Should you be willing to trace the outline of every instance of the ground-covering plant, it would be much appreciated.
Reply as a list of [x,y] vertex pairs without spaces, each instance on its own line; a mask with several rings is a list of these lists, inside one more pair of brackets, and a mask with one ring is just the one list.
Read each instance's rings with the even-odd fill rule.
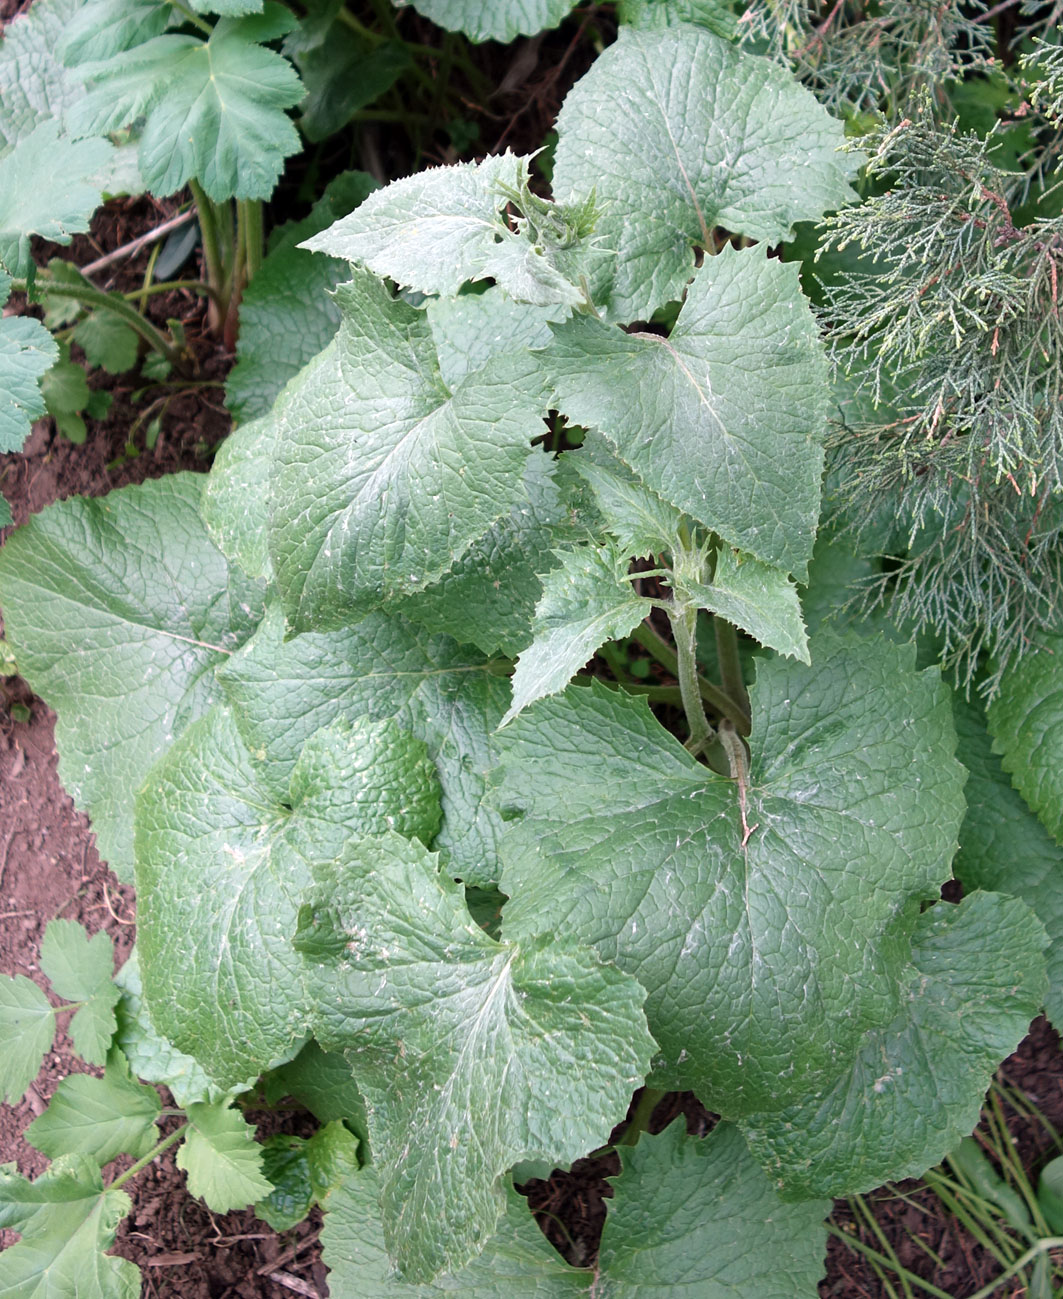
[[[179,1053],[216,1113],[257,1082],[296,1087],[292,1072],[341,1080],[347,1117],[364,1138],[360,1165],[321,1190],[333,1294],[665,1294],[677,1287],[787,1298],[816,1292],[829,1198],[920,1173],[954,1150],[974,1127],[992,1073],[1042,1006],[1059,1016],[1060,853],[1058,631],[1040,610],[1046,648],[1001,666],[989,710],[949,690],[928,643],[917,648],[880,615],[845,615],[849,580],[874,569],[829,531],[816,543],[832,385],[798,260],[769,255],[799,226],[854,205],[861,154],[845,147],[844,127],[783,66],[737,48],[722,4],[622,5],[627,24],[564,101],[545,194],[535,158],[507,152],[372,187],[347,177],[308,225],[278,245],[276,284],[246,336],[228,397],[243,419],[205,479],[185,474],[49,508],[9,539],[0,555],[0,601],[19,670],[56,710],[61,773],[118,875],[137,884],[140,1027],[153,1051],[117,1040],[139,1078],[168,1083]],[[513,1182],[601,1148],[643,1087],[595,1268],[570,1268],[546,1245]],[[67,1183],[63,1164],[31,1186],[9,1171],[2,1184],[25,1235],[0,1277],[47,1264]],[[571,6],[428,4],[416,7],[483,39],[558,20]],[[689,1089],[722,1120],[707,1138],[635,1136],[655,1092]],[[617,641],[655,659],[676,683],[639,681]],[[113,1225],[115,1189],[92,1181],[91,1213]],[[267,349],[295,321],[305,337],[279,365]],[[127,1294],[129,1272],[101,1264],[102,1294]],[[967,893],[959,904],[939,899],[955,867]],[[262,1193],[239,1186],[219,1198],[243,1205]]]

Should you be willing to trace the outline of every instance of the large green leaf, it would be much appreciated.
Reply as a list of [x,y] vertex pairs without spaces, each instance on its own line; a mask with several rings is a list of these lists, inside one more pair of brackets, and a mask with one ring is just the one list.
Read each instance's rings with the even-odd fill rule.
[[1063,844],[1063,636],[1040,636],[1036,644],[1003,675],[998,692],[988,709],[988,721],[995,747],[1015,786],[1058,842]]
[[336,292],[344,317],[337,338],[288,388],[275,413],[279,429],[274,465],[271,554],[290,621],[296,631],[340,627],[392,596],[421,590],[441,577],[478,537],[522,499],[522,471],[547,406],[536,362],[528,354],[497,358],[450,392],[441,375],[425,314],[391,298],[381,282],[362,272]]
[[560,565],[543,578],[543,595],[535,610],[532,644],[520,655],[512,680],[512,702],[501,724],[506,725],[535,700],[561,691],[604,643],[628,636],[653,609],[653,601],[638,595],[627,578],[628,556],[612,547],[585,546],[559,555]]
[[869,1032],[852,1067],[827,1092],[774,1113],[750,1116],[742,1125],[752,1149],[781,1188],[793,1196],[850,1194],[869,1190],[885,1181],[917,1176],[940,1160],[976,1127],[986,1090],[999,1062],[1015,1049],[1040,1007],[1045,987],[1044,929],[1023,903],[1000,895],[975,892],[957,906],[941,902],[918,917],[912,944],[912,966],[899,1013],[889,1025]]
[[727,0],[619,0],[618,15],[621,22],[640,28],[660,28],[686,23],[699,24],[722,37],[733,38],[738,30],[734,10]]
[[[29,11],[5,25],[0,50],[0,104],[4,105],[0,118],[0,155],[9,152],[20,138],[28,136],[37,125],[45,121],[61,122],[68,108],[85,93],[77,77],[56,57],[65,34],[84,6],[84,0],[36,0]],[[41,167],[37,180],[43,179],[45,173]]]
[[543,307],[508,299],[497,285],[491,285],[482,292],[430,299],[425,308],[436,347],[440,369],[445,383],[453,388],[493,358],[513,352],[543,350],[551,344],[550,322],[560,322],[568,314],[560,308]]
[[619,549],[629,556],[654,556],[664,551],[675,554],[680,546],[680,533],[683,522],[683,514],[649,488],[617,457],[610,444],[602,435],[590,430],[586,435],[582,447],[565,454],[564,462],[573,468],[590,487],[605,527],[616,538]]
[[[372,1154],[383,1175],[382,1206],[386,1244],[409,1280],[428,1281],[441,1270],[463,1265],[481,1251],[505,1205],[499,1179],[522,1157],[567,1164],[606,1139],[648,1067],[653,1048],[642,1010],[645,993],[638,983],[568,938],[551,935],[514,944],[494,942],[471,920],[461,887],[439,872],[436,859],[418,843],[391,835],[349,843],[341,859],[319,869],[311,903],[302,911],[296,945],[306,954],[314,1036],[331,1050],[345,1049],[367,1101]],[[396,1087],[395,1058],[403,1060],[403,1084]]]
[[372,614],[355,627],[335,633],[308,633],[286,641],[281,613],[274,608],[246,652],[232,659],[220,676],[250,750],[267,756],[266,770],[272,780],[285,780],[309,734],[339,718],[380,720],[394,717],[403,729],[423,740],[438,771],[445,822],[433,846],[440,850],[450,872],[471,884],[490,884],[498,879],[497,844],[502,828],[497,812],[485,802],[485,779],[496,760],[492,734],[505,710],[509,692],[507,681],[493,673],[481,654],[392,617]]
[[[159,0],[65,0],[70,10],[62,30],[55,33],[53,47],[64,64],[76,69],[77,65],[105,60],[118,53],[132,49],[162,34],[168,26],[171,11],[166,3]],[[85,94],[75,70],[66,74],[72,78],[78,78],[78,98]]]
[[69,1299],[73,1295],[91,1295],[95,1299],[139,1299],[141,1275],[135,1264],[103,1254],[113,1243],[118,1225],[132,1207],[128,1196],[121,1190],[104,1190],[99,1167],[82,1156],[58,1160],[34,1183],[25,1180],[12,1163],[0,1166],[0,1226],[20,1232],[22,1239],[0,1255],[0,1293],[13,1299]]
[[20,671],[57,712],[56,737],[61,778],[79,806],[91,816],[99,848],[121,879],[132,880],[132,798],[151,764],[185,726],[208,710],[216,694],[213,671],[251,632],[261,613],[261,588],[230,567],[208,537],[198,511],[202,478],[185,472],[120,490],[99,499],[74,498],[49,507],[8,539],[0,553],[0,598],[7,638],[16,649]]
[[855,171],[854,155],[842,155],[843,129],[788,72],[768,60],[744,54],[708,30],[683,25],[649,32],[622,28],[616,43],[604,52],[568,96],[559,116],[553,182],[556,199],[568,203],[594,191],[601,214],[595,230],[600,245],[616,252],[611,281],[595,285],[595,299],[619,320],[647,319],[664,302],[679,299],[694,267],[694,248],[712,249],[712,231],[718,225],[772,245],[790,237],[795,221],[815,219],[853,199],[848,179]]
[[287,156],[299,151],[299,136],[284,110],[296,106],[304,92],[294,69],[283,57],[255,42],[251,19],[221,18],[206,41],[194,36],[167,34],[156,36],[135,48],[79,67],[90,88],[88,94],[70,109],[68,123],[78,134],[102,134],[127,125],[139,116],[145,119],[140,138],[139,163],[144,182],[157,196],[174,193],[195,178],[210,198],[218,202],[230,198],[269,199]]
[[[59,358],[58,346],[46,328],[34,318],[12,316],[0,318],[0,454],[20,451],[31,430],[32,421],[44,415],[45,407],[39,380]],[[6,291],[0,288],[0,297],[7,299]]]
[[339,720],[309,736],[281,793],[246,747],[228,709],[220,706],[188,729],[150,773],[137,803],[138,936],[145,993],[153,1023],[180,1049],[194,1055],[217,1083],[230,1088],[291,1057],[308,1032],[301,964],[290,945],[301,897],[310,883],[312,862],[335,857],[348,833],[372,833],[389,827],[431,840],[440,820],[438,784],[423,743],[400,731],[395,721]]
[[460,1294],[473,1299],[508,1299],[533,1295],[538,1299],[668,1299],[678,1294],[704,1299],[814,1299],[822,1272],[826,1234],[821,1221],[831,1206],[824,1200],[795,1205],[783,1204],[731,1125],[722,1123],[704,1140],[686,1139],[680,1119],[658,1137],[642,1136],[634,1149],[621,1148],[623,1174],[615,1180],[595,1271],[570,1268],[546,1242],[522,1198],[510,1189],[500,1229],[469,1267],[423,1286],[394,1279],[381,1239],[378,1172],[366,1168],[328,1197],[322,1243],[333,1291],[376,1299],[429,1299],[440,1294]]
[[1063,1025],[1063,848],[1050,836],[1013,787],[991,747],[982,706],[957,695],[952,699],[959,742],[958,755],[970,774],[965,789],[967,810],[960,834],[960,849],[954,865],[954,873],[968,891],[979,889],[1010,894],[1023,899],[1043,923],[1051,941],[1045,955],[1049,980],[1044,1009],[1054,1024]]
[[698,269],[671,335],[629,332],[585,316],[554,327],[555,341],[546,362],[559,409],[575,423],[599,429],[613,445],[622,460],[667,501],[755,557],[803,577],[811,553],[819,509],[823,433],[828,392],[825,360],[811,313],[799,289],[798,268],[767,257],[763,247],[737,251],[729,246]]
[[414,8],[447,30],[464,32],[473,41],[495,40],[508,43],[520,35],[534,35],[545,29],[556,27],[574,6],[577,0],[412,0]]
[[524,497],[467,550],[461,559],[436,583],[403,601],[403,615],[433,631],[444,633],[464,644],[475,645],[488,655],[500,653],[514,657],[530,643],[533,614],[544,589],[540,577],[559,564],[551,548],[569,539],[568,510],[555,476],[556,463],[549,455],[533,453],[524,466]]
[[204,523],[214,543],[227,559],[253,578],[268,578],[272,575],[268,547],[270,462],[277,438],[277,426],[271,416],[264,415],[234,429],[222,444],[214,458],[210,473],[203,480],[201,510]]
[[934,896],[948,874],[964,803],[948,696],[935,671],[915,674],[912,651],[884,643],[843,645],[819,642],[810,668],[780,658],[759,663],[753,702],[752,760],[742,830],[742,789],[698,764],[654,719],[644,703],[601,688],[575,688],[533,706],[500,735],[505,776],[499,802],[510,821],[503,844],[504,935],[516,937],[548,927],[590,943],[645,984],[650,1028],[663,1049],[658,1071],[662,1084],[695,1089],[706,1104],[727,1116],[776,1107],[832,1080],[848,1065],[866,1028],[889,1021],[896,1009],[914,901]]
[[297,246],[300,241],[358,205],[377,186],[373,178],[362,172],[347,172],[331,183],[308,217],[275,233],[268,255],[241,297],[237,361],[226,380],[226,405],[240,423],[267,413],[285,384],[330,342],[339,325],[341,314],[329,291],[350,274],[348,264],[340,259],[317,256]]

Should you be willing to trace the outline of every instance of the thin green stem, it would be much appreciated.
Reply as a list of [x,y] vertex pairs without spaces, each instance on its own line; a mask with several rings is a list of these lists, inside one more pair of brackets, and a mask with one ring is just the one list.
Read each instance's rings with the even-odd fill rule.
[[212,26],[179,0],[170,0],[172,7],[180,13],[188,21],[209,37],[213,31]]
[[[652,657],[678,679],[678,658],[674,649],[649,623],[644,621],[632,632],[632,637],[650,653]],[[748,734],[748,715],[743,714],[741,708],[720,689],[699,676],[698,686],[702,699],[716,712],[733,720],[739,729],[745,724]]]
[[621,682],[586,676],[575,676],[570,684],[577,686],[590,687],[596,680],[599,685],[618,692],[625,692],[643,697],[649,702],[664,703],[681,706],[682,700],[680,688],[675,686],[650,685],[631,680]]
[[[829,1220],[826,1225],[829,1232],[842,1241],[855,1252],[860,1254],[884,1267],[893,1269],[893,1265],[887,1257],[858,1238],[842,1230]],[[901,1266],[897,1271],[898,1276],[903,1275],[909,1284],[916,1286],[936,1299],[954,1299],[953,1296]],[[988,1299],[984,1294],[980,1299]]]
[[678,677],[683,705],[689,731],[689,736],[686,747],[695,755],[699,754],[715,737],[706,715],[698,681],[696,650],[697,628],[697,608],[691,607],[667,611],[676,646]]
[[629,1122],[617,1144],[619,1146],[636,1146],[641,1134],[647,1130],[655,1108],[667,1093],[663,1090],[644,1087]]
[[[110,310],[143,338],[148,345],[167,359],[173,366],[180,368],[182,364],[181,354],[168,338],[122,298],[116,298],[85,283],[57,283],[39,274],[35,281],[35,290],[55,297],[72,299],[94,309]],[[25,280],[12,281],[12,291],[26,292],[27,285]]]
[[[717,614],[713,618],[717,655],[721,676],[721,683],[726,694],[740,705],[746,720],[750,715],[750,704],[744,681],[739,652],[737,632],[735,626]],[[743,733],[748,735],[750,727],[747,719]]]
[[229,291],[218,227],[218,211],[216,206],[203,190],[194,178],[188,182],[195,203],[200,226],[202,245],[207,281],[214,294],[208,321],[212,332],[217,333],[225,316]]
[[163,1139],[148,1153],[110,1183],[107,1189],[112,1190],[118,1189],[135,1176],[182,1137],[189,1127],[189,1123],[184,1123]]
[[133,303],[158,294],[185,289],[207,296],[217,301],[217,295],[211,286],[202,281],[189,279],[160,282],[146,285],[139,289],[128,292],[122,295],[125,301]]
[[261,265],[264,251],[263,220],[262,202],[258,200],[238,200],[238,219],[244,253],[246,272],[246,284],[251,281]]

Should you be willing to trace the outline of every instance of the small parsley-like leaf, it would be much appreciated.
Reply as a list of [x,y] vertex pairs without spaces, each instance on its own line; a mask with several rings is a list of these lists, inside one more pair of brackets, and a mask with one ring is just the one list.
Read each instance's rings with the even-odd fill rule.
[[66,1154],[83,1154],[95,1159],[102,1167],[123,1152],[137,1159],[147,1153],[159,1138],[155,1122],[162,1108],[156,1089],[133,1080],[122,1053],[111,1051],[103,1077],[79,1073],[70,1075],[60,1082],[47,1108],[26,1130],[26,1141],[53,1159]]
[[43,992],[26,976],[19,975],[12,977],[0,976],[0,1034],[6,1046],[0,1056],[0,1098],[11,1104],[17,1104],[39,1072],[45,1053],[51,1048],[55,1031],[55,1014]]
[[196,1104],[187,1109],[188,1133],[177,1153],[177,1164],[186,1174],[190,1193],[203,1200],[212,1211],[222,1213],[245,1207],[268,1195],[272,1187],[262,1172],[262,1148],[254,1141],[254,1132],[238,1111],[224,1101],[216,1105]]
[[82,1003],[72,1019],[69,1030],[75,1050],[89,1063],[104,1064],[116,1028],[114,1009],[120,994],[113,981],[113,947],[110,937],[102,930],[90,938],[82,926],[74,921],[57,919],[49,922],[41,945],[40,965],[57,995],[68,1001]]

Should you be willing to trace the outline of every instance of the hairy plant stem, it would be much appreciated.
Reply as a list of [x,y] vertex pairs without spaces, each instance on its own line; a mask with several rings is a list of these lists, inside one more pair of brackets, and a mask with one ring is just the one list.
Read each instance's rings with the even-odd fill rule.
[[654,1110],[667,1093],[663,1090],[644,1087],[630,1120],[622,1136],[616,1144],[620,1146],[635,1146],[642,1132],[647,1131]]
[[[143,338],[145,342],[178,369],[183,368],[183,359],[180,352],[167,337],[122,298],[116,298],[87,284],[67,283],[58,283],[38,274],[34,284],[34,291],[61,298],[68,298],[79,302],[90,308],[111,311]],[[14,292],[28,292],[28,286],[26,280],[13,280],[11,287]]]
[[692,605],[667,610],[677,650],[677,671],[684,710],[690,733],[685,747],[695,755],[700,754],[715,736],[706,714],[698,680],[696,656],[697,630],[697,608]]
[[123,1173],[118,1176],[108,1185],[107,1190],[119,1189],[123,1184],[130,1180],[155,1159],[178,1141],[188,1129],[189,1125],[187,1121],[157,1143],[155,1147]]
[[[632,632],[632,637],[650,653],[652,657],[678,679],[679,674],[677,654],[664,638],[660,636],[650,624],[644,621]],[[748,723],[739,705],[713,684],[698,675],[697,684],[702,700],[722,716],[730,717],[739,728]]]
[[727,695],[738,703],[744,715],[744,726],[740,724],[739,729],[748,736],[750,729],[750,704],[744,681],[739,653],[737,631],[734,625],[719,615],[713,615],[715,639],[722,686]]

